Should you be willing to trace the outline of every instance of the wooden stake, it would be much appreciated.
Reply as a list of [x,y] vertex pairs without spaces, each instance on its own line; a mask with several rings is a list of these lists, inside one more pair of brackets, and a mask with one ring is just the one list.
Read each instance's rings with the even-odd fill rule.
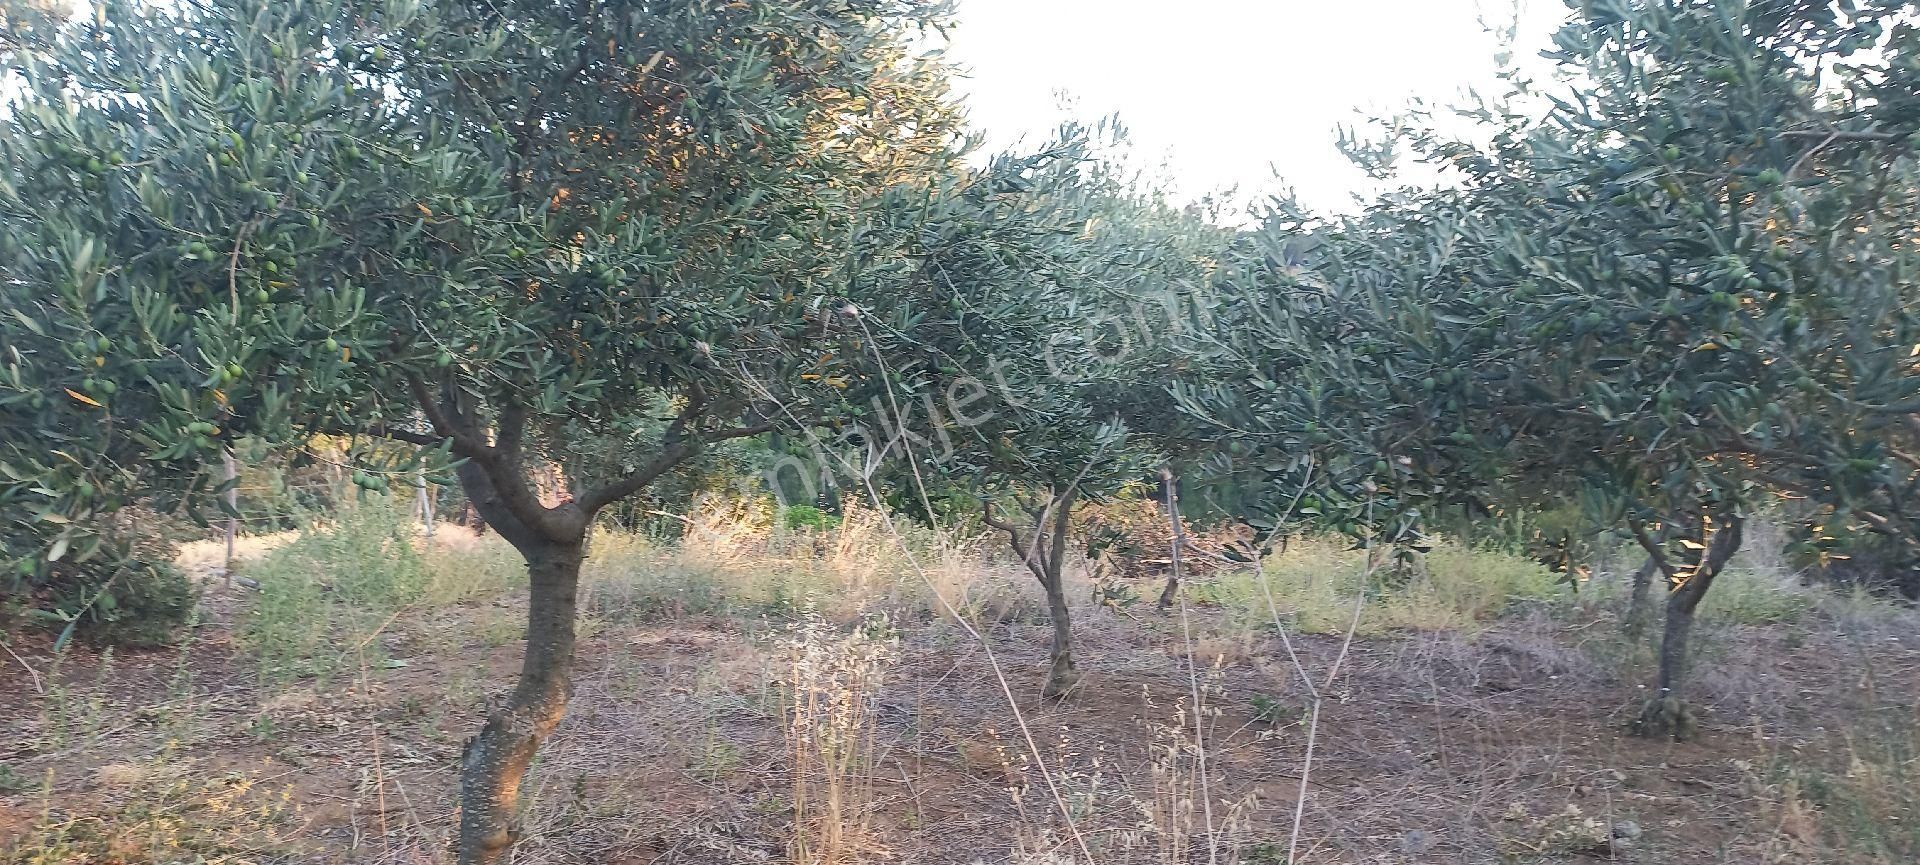
[[1178,511],[1177,480],[1168,467],[1162,467],[1161,477],[1166,497],[1165,501],[1172,531],[1171,570],[1168,581],[1158,603],[1161,610],[1171,609],[1180,586],[1181,564],[1181,554],[1184,543],[1184,527]]
[[228,486],[225,496],[230,513],[225,525],[225,549],[224,576],[226,587],[230,589],[233,582],[233,564],[237,531],[237,464],[232,450],[229,446],[222,453],[224,481]]

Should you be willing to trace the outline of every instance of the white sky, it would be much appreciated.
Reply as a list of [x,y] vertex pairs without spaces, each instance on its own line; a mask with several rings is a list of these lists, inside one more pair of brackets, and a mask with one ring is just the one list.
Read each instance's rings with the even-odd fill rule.
[[[1040,139],[1066,117],[1089,119],[1116,112],[1129,130],[1136,157],[1149,165],[1164,161],[1178,197],[1189,198],[1236,186],[1243,198],[1290,186],[1307,205],[1326,209],[1348,209],[1354,193],[1369,191],[1368,180],[1335,148],[1336,127],[1363,119],[1363,111],[1391,112],[1415,95],[1446,102],[1471,85],[1493,91],[1497,38],[1482,27],[1482,19],[1501,26],[1514,19],[1514,0],[961,0],[947,55],[967,72],[958,83],[975,125],[989,134],[990,148]],[[1520,57],[1531,69],[1566,9],[1559,0],[1526,0],[1521,8]],[[1062,90],[1073,100],[1069,111],[1060,100]]]

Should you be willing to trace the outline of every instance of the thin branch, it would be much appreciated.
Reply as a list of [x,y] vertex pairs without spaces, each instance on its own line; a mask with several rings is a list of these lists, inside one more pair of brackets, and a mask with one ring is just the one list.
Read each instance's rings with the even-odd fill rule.
[[44,695],[45,691],[40,677],[37,671],[5,642],[0,642],[0,648],[4,648],[7,652],[27,673],[31,679],[36,695]]
[[1856,141],[1879,142],[1891,141],[1904,137],[1899,134],[1873,130],[1856,130],[1852,131],[1842,130],[1787,130],[1779,133],[1782,138],[1795,139],[1821,139],[1828,142],[1835,141]]
[[589,516],[607,505],[625,498],[645,488],[659,477],[698,453],[708,443],[757,435],[779,428],[781,424],[775,420],[688,435],[686,429],[705,409],[704,401],[696,402],[690,401],[662,435],[662,447],[647,464],[620,479],[584,493],[575,501]]

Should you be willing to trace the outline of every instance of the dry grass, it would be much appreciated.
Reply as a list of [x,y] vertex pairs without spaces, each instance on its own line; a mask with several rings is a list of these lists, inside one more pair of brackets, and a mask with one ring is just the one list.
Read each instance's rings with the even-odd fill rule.
[[835,525],[819,529],[779,527],[767,506],[711,499],[685,518],[681,539],[671,542],[639,535],[602,532],[594,536],[582,578],[588,607],[604,617],[643,621],[677,621],[706,616],[795,618],[805,607],[844,625],[871,611],[883,610],[901,621],[923,621],[947,615],[933,594],[943,595],[959,614],[977,625],[1034,619],[1043,608],[1027,577],[989,552],[988,537],[940,538],[928,531],[909,528],[902,544],[891,536],[885,520],[870,510],[853,508]]
[[1197,599],[1224,608],[1228,622],[1250,631],[1271,631],[1272,623],[1266,597],[1271,593],[1286,626],[1303,633],[1332,634],[1346,631],[1357,596],[1364,590],[1369,596],[1361,615],[1358,634],[1372,636],[1408,631],[1475,630],[1520,602],[1549,600],[1566,594],[1555,575],[1531,561],[1442,542],[1408,573],[1396,573],[1390,568],[1367,568],[1363,553],[1332,540],[1312,538],[1296,541],[1255,567],[1224,571],[1194,587]]
[[841,634],[811,610],[788,631],[786,672],[782,679],[787,753],[790,761],[793,832],[788,848],[789,861],[797,865],[841,865],[884,850],[872,831],[871,819],[875,808],[874,776],[880,764],[875,713],[884,674],[897,648],[890,624],[884,617],[871,617],[850,633]]
[[194,761],[169,749],[143,762],[99,766],[93,776],[94,786],[103,790],[101,806],[81,815],[54,808],[49,797],[20,839],[0,850],[0,863],[7,865],[118,865],[124,863],[205,863],[209,865],[240,865],[282,855],[294,822],[289,792],[261,782],[258,772],[208,772]]
[[[1063,704],[1030,701],[1044,676],[1047,630],[1025,579],[982,538],[948,543],[910,534],[903,552],[874,514],[853,513],[839,526],[792,531],[752,507],[717,506],[691,516],[682,542],[606,533],[592,540],[574,707],[533,774],[521,861],[548,865],[1011,861],[1108,865],[1286,863],[1298,808],[1300,862],[1539,861],[1899,863],[1914,861],[1914,705],[1920,702],[1920,618],[1876,599],[1800,587],[1759,561],[1748,563],[1702,628],[1698,681],[1709,736],[1701,743],[1652,745],[1620,735],[1646,675],[1618,630],[1613,577],[1602,573],[1575,598],[1528,562],[1442,545],[1418,573],[1368,575],[1359,555],[1319,542],[1298,543],[1260,571],[1226,569],[1193,582],[1187,618],[1093,603],[1084,581],[1073,589],[1083,688]],[[0,740],[0,862],[178,862],[287,863],[438,862],[451,825],[451,766],[487,703],[513,680],[525,607],[518,563],[500,540],[447,529],[431,545],[407,536],[420,567],[385,589],[322,592],[330,659],[346,634],[373,635],[366,664],[351,654],[333,679],[261,684],[255,632],[223,629],[261,614],[252,594],[211,595],[215,614],[237,599],[256,605],[246,616],[211,615],[200,639],[176,653],[51,659],[17,646],[65,704],[15,688],[25,746]],[[1314,704],[1275,634],[1263,594],[1270,589],[1321,700],[1311,783],[1300,782]],[[175,788],[183,773],[193,784],[249,782],[248,808],[285,793],[284,809],[245,822],[208,808],[229,786]],[[342,561],[376,548],[391,575],[394,548],[335,540],[319,585],[338,586],[373,566]],[[910,554],[981,635],[981,643],[941,615]],[[158,857],[126,852],[130,835],[163,839]],[[1033,752],[1001,693],[999,673],[1011,684]],[[55,725],[71,731],[62,748],[40,740]],[[1357,639],[1342,641],[1362,592]]]

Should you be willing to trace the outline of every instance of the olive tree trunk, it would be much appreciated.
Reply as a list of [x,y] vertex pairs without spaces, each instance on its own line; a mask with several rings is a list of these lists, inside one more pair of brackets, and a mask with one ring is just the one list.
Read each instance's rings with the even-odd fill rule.
[[446,445],[461,459],[455,470],[472,510],[521,554],[528,567],[530,595],[525,655],[517,685],[464,748],[460,769],[459,825],[456,843],[458,865],[502,865],[510,861],[518,833],[520,787],[540,747],[564,719],[570,694],[579,578],[593,517],[607,506],[640,492],[666,472],[696,455],[707,443],[761,434],[774,428],[772,421],[700,431],[697,426],[712,410],[702,389],[692,386],[649,461],[600,487],[567,491],[560,503],[549,507],[539,499],[533,480],[541,466],[527,464],[522,448],[532,409],[512,397],[502,398],[492,415],[492,436],[486,435],[470,395],[450,378],[436,383],[409,376],[409,390],[434,431],[428,434],[381,428],[378,434],[419,445]]
[[1646,704],[1632,727],[1637,734],[1650,737],[1670,737],[1676,740],[1691,738],[1698,730],[1694,715],[1684,700],[1682,687],[1688,671],[1689,644],[1697,607],[1715,579],[1739,548],[1743,538],[1743,520],[1738,514],[1726,513],[1721,516],[1720,522],[1695,565],[1688,571],[1679,571],[1658,547],[1641,536],[1650,556],[1668,579],[1669,585],[1655,694]]
[[1043,504],[1025,509],[1031,523],[1026,527],[996,517],[990,504],[982,508],[987,524],[1006,533],[1011,547],[1041,585],[1046,596],[1053,633],[1048,674],[1042,696],[1048,699],[1058,699],[1067,695],[1079,681],[1073,655],[1071,616],[1064,589],[1064,574],[1072,507],[1078,488],[1069,485],[1063,491],[1051,494]]
[[584,556],[583,543],[549,543],[525,550],[531,591],[525,657],[518,683],[504,704],[491,712],[483,728],[466,746],[461,766],[460,799],[459,860],[462,865],[492,865],[507,862],[516,839],[520,785],[538,749],[563,720],[572,689],[570,671],[575,645],[575,621],[579,575]]
[[1058,699],[1065,696],[1077,682],[1078,676],[1073,653],[1073,637],[1070,615],[1059,570],[1055,569],[1042,583],[1046,594],[1053,635],[1049,658],[1049,670],[1042,696],[1051,699]]

